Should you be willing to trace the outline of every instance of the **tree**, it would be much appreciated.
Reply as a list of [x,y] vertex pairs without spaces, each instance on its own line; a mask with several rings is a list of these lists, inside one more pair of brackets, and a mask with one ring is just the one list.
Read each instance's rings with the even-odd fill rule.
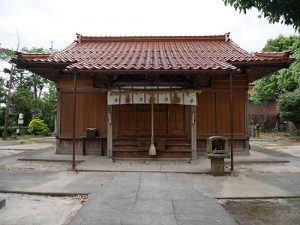
[[0,60],[9,61],[14,55],[14,51],[10,49],[4,48],[0,48]]
[[5,95],[6,97],[4,85],[5,82],[3,78],[1,76],[0,78],[0,104],[5,102]]
[[44,93],[41,103],[40,110],[39,118],[42,118],[48,126],[50,130],[54,131],[55,119],[55,109],[57,101],[57,96],[56,87],[54,83],[50,81],[48,87],[48,91]]
[[32,109],[34,104],[34,100],[33,93],[28,87],[24,86],[20,86],[13,92],[11,100],[11,125],[16,125],[18,118],[19,113],[22,113],[24,116],[24,124],[25,126],[31,121],[32,117]]
[[[19,113],[23,113],[25,118],[24,121],[24,126],[27,126],[30,121],[35,118],[43,119],[49,126],[52,130],[54,127],[54,119],[55,113],[53,112],[56,102],[56,91],[55,84],[38,75],[25,70],[18,69],[12,64],[11,69],[3,69],[10,76],[8,82],[0,78],[0,84],[2,80],[4,85],[0,86],[0,99],[8,106],[5,110],[5,126],[3,138],[5,139],[7,135],[7,131],[9,127],[17,125],[17,122]],[[11,50],[2,48],[0,51],[0,60],[5,60],[9,62],[14,52]],[[47,52],[44,48],[33,48],[31,49],[23,48],[21,52],[32,53],[43,53]],[[0,115],[3,110],[1,109]]]
[[300,29],[300,0],[223,0],[226,5],[232,5],[235,9],[245,13],[253,7],[258,9],[261,14],[260,16],[267,18],[270,23],[280,22],[288,25],[292,25],[296,30]]
[[279,109],[283,118],[286,120],[293,122],[297,129],[298,130],[300,131],[300,87],[292,92],[288,92],[280,96],[278,103]]
[[278,38],[268,41],[263,51],[276,51],[293,50],[294,52],[293,57],[296,59],[294,63],[291,64],[289,68],[283,69],[278,72],[268,76],[255,82],[254,90],[249,99],[257,103],[262,102],[268,98],[272,98],[277,100],[279,110],[282,117],[285,120],[293,122],[298,130],[300,132],[300,36],[295,36],[287,37],[279,36]]
[[[299,87],[300,87],[299,77],[300,61],[299,57],[289,68],[281,70],[268,76],[256,81],[254,87],[253,92],[250,96],[250,100],[256,103],[260,103],[267,99],[278,99],[281,94],[292,91]],[[281,35],[276,38],[267,40],[267,43],[263,49],[263,51],[279,52],[282,51],[291,50],[295,51],[293,57],[297,58],[297,54],[300,54],[300,36],[294,36],[286,37]]]

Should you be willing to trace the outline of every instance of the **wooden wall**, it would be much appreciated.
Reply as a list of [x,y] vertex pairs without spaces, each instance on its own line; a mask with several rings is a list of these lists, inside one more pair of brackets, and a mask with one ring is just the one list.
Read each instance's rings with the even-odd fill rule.
[[[135,105],[126,105],[114,106],[114,111],[117,115],[114,120],[114,125],[118,125],[118,129],[115,130],[117,136],[131,136],[140,137],[145,136],[150,137],[151,133],[151,105],[147,104],[139,104]],[[162,104],[158,105],[154,105],[154,130],[155,136],[182,136],[186,135],[185,127],[190,125],[185,124],[185,106],[181,105],[173,105]]]
[[[106,92],[102,91],[99,89],[93,88],[93,79],[89,77],[82,78],[78,77],[76,100],[76,137],[78,138],[86,136],[86,128],[97,128],[99,135],[106,137],[107,121],[107,101]],[[58,135],[61,137],[71,137],[73,128],[73,103],[74,105],[73,87],[74,83],[71,77],[61,78],[58,82],[59,102],[59,130]]]
[[[230,114],[230,85],[229,76],[220,76],[212,77],[212,83],[210,88],[203,89],[202,93],[198,93],[197,120],[198,149],[203,152],[206,148],[206,138],[213,135],[218,135],[230,138],[231,133]],[[235,75],[233,79],[233,121],[234,147],[238,150],[244,151],[248,149],[247,118],[247,104],[248,100],[247,89],[247,76],[243,75]]]
[[[208,91],[198,94],[198,125],[197,123],[198,136],[209,136],[213,135],[230,136],[230,92],[212,92]],[[246,123],[245,106],[246,101],[246,97],[244,92],[233,92],[233,131],[235,136],[241,136],[246,134]]]
[[[220,75],[211,77],[211,87],[203,88],[201,93],[198,94],[197,118],[197,143],[198,153],[204,152],[206,148],[206,138],[213,135],[220,135],[230,138],[230,108],[229,75]],[[94,81],[93,77],[86,75],[79,75],[78,80],[77,92],[76,123],[76,138],[86,137],[86,128],[96,128],[102,137],[107,137],[107,104],[106,91],[94,87]],[[57,84],[59,97],[58,108],[58,138],[57,151],[61,153],[70,153],[72,132],[73,114],[73,86],[74,84],[72,76],[62,75]],[[235,75],[233,81],[233,116],[234,144],[235,149],[244,151],[248,149],[247,120],[247,76],[243,75]],[[157,130],[157,135],[160,132],[175,135],[183,135],[190,136],[190,107],[176,106],[169,105],[156,107],[156,118],[161,118],[154,123]],[[123,119],[118,124],[118,129],[123,130],[127,135],[142,131],[149,135],[150,131],[149,123],[143,125],[140,121],[149,122],[150,108],[146,106],[119,106],[129,110],[123,110],[119,117]],[[76,149],[83,149],[83,142],[78,139]],[[185,108],[177,113],[171,113],[167,116],[167,111],[175,112],[177,108]],[[95,142],[94,148],[99,148],[100,144]],[[117,107],[113,114],[118,113]],[[167,106],[168,110],[164,110]],[[117,121],[114,117],[114,121]]]

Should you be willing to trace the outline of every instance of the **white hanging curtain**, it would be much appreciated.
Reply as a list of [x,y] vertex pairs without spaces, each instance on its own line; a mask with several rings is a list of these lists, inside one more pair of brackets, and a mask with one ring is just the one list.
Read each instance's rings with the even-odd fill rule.
[[108,91],[107,100],[109,105],[133,104],[170,104],[193,105],[197,105],[197,94],[201,91],[190,89],[182,89],[174,87],[146,87],[142,88],[138,87],[130,87],[132,88],[113,89]]

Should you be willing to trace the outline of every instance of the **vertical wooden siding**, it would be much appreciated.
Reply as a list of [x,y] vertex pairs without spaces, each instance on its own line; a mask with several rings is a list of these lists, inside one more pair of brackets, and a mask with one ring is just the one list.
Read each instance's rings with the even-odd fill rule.
[[[198,118],[197,123],[197,130],[198,136],[222,135],[226,136],[230,135],[230,93],[227,91],[219,91],[215,92],[204,92],[198,95],[198,107],[197,111]],[[245,109],[246,97],[244,91],[236,92],[236,90],[233,94],[233,117],[234,135],[245,135],[245,126],[246,120]]]
[[[151,116],[150,105],[122,105],[118,106],[115,106],[119,113],[118,125],[119,131],[118,130],[119,135],[136,135],[141,136],[145,135],[149,136],[151,133]],[[155,135],[184,135],[185,133],[184,106],[180,105],[161,105],[157,104],[159,105],[154,105],[154,125]]]
[[[107,107],[106,98],[106,92],[78,92],[77,95],[76,118],[76,137],[82,137],[86,135],[86,128],[97,128],[99,135],[106,136]],[[64,137],[70,137],[72,133],[73,107],[73,93],[69,92],[61,92],[61,97],[60,130],[60,135]]]
[[72,134],[72,130],[73,112],[73,94],[71,93],[63,92],[65,93],[60,93],[60,98],[61,96],[60,103],[60,136],[70,136],[70,138]]
[[216,106],[215,102],[216,100],[215,93],[213,92],[204,92],[200,94],[198,94],[198,99],[197,116],[198,114],[197,123],[197,130],[198,134],[215,135],[216,133]]

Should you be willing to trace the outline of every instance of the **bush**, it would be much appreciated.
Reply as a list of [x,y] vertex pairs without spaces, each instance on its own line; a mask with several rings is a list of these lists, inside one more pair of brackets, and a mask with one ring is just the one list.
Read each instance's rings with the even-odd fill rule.
[[[9,136],[16,133],[16,129],[19,127],[16,126],[12,126],[8,127],[7,131]],[[3,136],[4,126],[0,126],[0,133],[3,138]]]
[[44,120],[38,119],[33,119],[29,124],[28,128],[28,132],[31,134],[38,135],[47,135],[51,132],[50,131],[48,127],[45,123]]
[[279,109],[282,116],[285,120],[293,122],[298,130],[300,129],[300,89],[297,89],[292,92],[288,92],[280,96],[279,100],[278,101]]

